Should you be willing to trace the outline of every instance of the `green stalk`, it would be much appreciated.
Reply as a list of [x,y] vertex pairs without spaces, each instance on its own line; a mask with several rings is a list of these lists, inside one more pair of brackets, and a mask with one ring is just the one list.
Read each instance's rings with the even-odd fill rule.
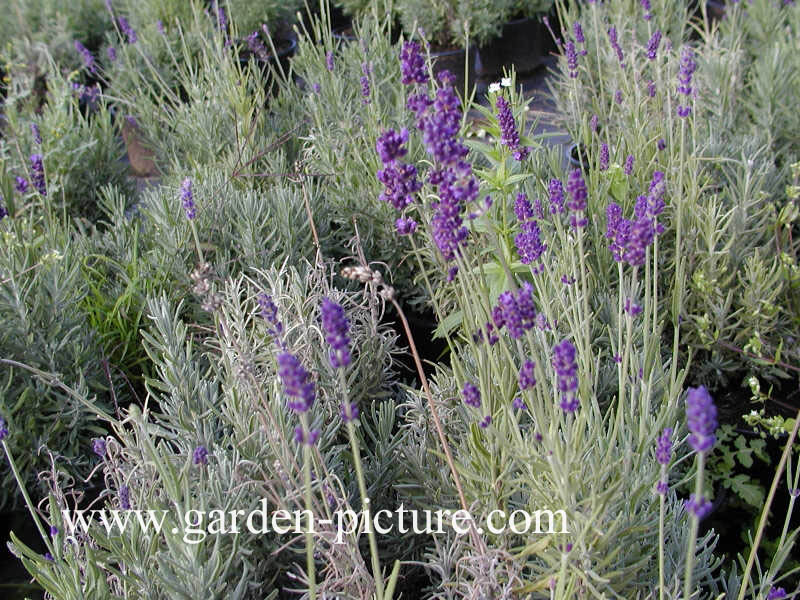
[[[358,484],[361,501],[362,512],[368,509],[369,501],[363,470],[358,442],[348,397],[345,392],[344,397],[344,410],[347,417],[347,428]],[[373,574],[376,588],[376,600],[383,600],[384,594],[383,576],[381,571],[376,538],[373,528],[368,525],[367,529]],[[346,383],[343,371],[339,368],[339,377],[342,390],[347,390]]]
[[677,367],[680,327],[680,318],[682,299],[683,273],[682,235],[683,190],[683,179],[685,152],[685,119],[681,118],[679,180],[676,197],[676,209],[677,215],[675,256],[676,268],[673,305],[673,328],[674,326],[672,361],[670,369],[670,389],[672,396],[676,398],[675,389],[677,374]]
[[[689,600],[691,597],[692,573],[694,565],[694,557],[699,525],[699,520],[696,515],[692,515],[692,519],[689,542],[687,552],[684,579],[684,600]],[[699,500],[702,496],[705,453],[700,451],[697,460],[697,471],[695,483],[695,500]]]
[[[315,600],[316,596],[316,583],[314,553],[313,532],[313,520],[305,531],[307,572],[308,574],[309,596],[310,600]],[[311,473],[311,464],[312,458],[311,445],[304,439],[304,463],[303,467],[305,490],[305,506],[309,515],[309,519],[313,519],[312,504]],[[310,432],[307,413],[301,415],[302,426],[304,431],[304,436],[310,436]]]
[[4,439],[2,444],[10,465],[12,471],[24,498],[26,504],[31,515],[42,538],[51,554],[55,557],[55,553],[50,538],[46,533],[21,477],[12,455]]
[[[665,583],[664,580],[664,556],[665,534],[665,494],[659,494],[660,498],[659,507],[659,564],[659,599],[664,600]],[[665,478],[666,467],[662,466],[662,482]]]

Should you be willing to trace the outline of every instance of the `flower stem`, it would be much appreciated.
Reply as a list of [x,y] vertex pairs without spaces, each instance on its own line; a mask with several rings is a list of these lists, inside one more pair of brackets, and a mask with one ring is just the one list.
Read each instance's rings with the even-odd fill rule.
[[307,571],[308,575],[309,595],[310,600],[315,600],[316,596],[316,583],[314,553],[313,530],[312,494],[311,483],[311,463],[312,459],[311,446],[308,440],[310,432],[307,414],[301,416],[304,433],[304,463],[303,467],[305,490],[305,505],[310,521],[305,533]]
[[[692,572],[694,567],[695,549],[699,526],[699,519],[696,514],[691,514],[691,526],[689,542],[687,549],[686,561],[684,579],[684,600],[688,600],[691,598],[692,576]],[[699,503],[702,498],[705,452],[699,452],[697,459],[697,471],[695,483],[695,501]]]

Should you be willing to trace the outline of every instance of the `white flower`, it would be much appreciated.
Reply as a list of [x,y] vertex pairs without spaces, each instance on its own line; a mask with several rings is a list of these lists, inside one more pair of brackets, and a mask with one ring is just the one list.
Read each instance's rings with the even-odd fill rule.
[[495,82],[489,85],[489,93],[497,93],[500,91],[501,87],[499,83]]
[[505,77],[501,79],[501,86],[505,87],[509,87],[512,85],[511,78],[507,77]]

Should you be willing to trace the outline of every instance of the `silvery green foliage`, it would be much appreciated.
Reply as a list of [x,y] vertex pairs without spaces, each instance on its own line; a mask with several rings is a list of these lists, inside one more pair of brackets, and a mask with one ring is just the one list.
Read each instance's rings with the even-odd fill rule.
[[[10,433],[7,441],[32,492],[40,494],[37,473],[47,466],[46,451],[53,452],[65,473],[78,474],[86,467],[85,452],[91,437],[99,431],[85,403],[105,404],[98,395],[103,387],[101,357],[97,352],[98,341],[81,307],[86,298],[87,287],[81,276],[81,264],[85,256],[79,246],[71,241],[75,231],[51,224],[46,233],[31,226],[28,219],[21,217],[15,219],[5,218],[0,225],[0,317],[4,325],[0,338],[0,357],[15,362],[1,364],[0,413],[7,422]],[[7,462],[3,461],[0,476],[2,483],[0,506],[17,503],[14,479]],[[69,385],[75,392],[69,393],[61,384]]]
[[[316,21],[312,30],[301,34],[296,55],[292,63],[293,71],[304,84],[304,90],[290,85],[282,89],[279,101],[282,108],[303,111],[308,124],[302,131],[303,145],[301,153],[306,172],[318,175],[314,186],[319,199],[313,206],[315,222],[330,227],[329,254],[336,257],[356,255],[356,237],[368,260],[383,260],[389,267],[387,279],[416,297],[422,292],[414,287],[413,275],[417,267],[403,258],[410,249],[408,242],[397,237],[394,222],[397,216],[392,206],[378,200],[383,188],[375,176],[381,165],[375,146],[378,136],[387,128],[414,128],[412,117],[405,107],[405,97],[401,88],[399,62],[400,44],[391,44],[386,33],[386,24],[378,25],[366,16],[355,28],[356,42],[342,42],[332,38],[323,21]],[[359,79],[363,76],[362,63],[367,63],[370,72],[371,94],[368,104],[363,101]],[[409,156],[419,159],[424,154],[420,143],[410,146]],[[333,72],[326,68],[326,54],[333,51]]]
[[[9,175],[23,177],[30,182],[30,154],[42,154],[47,188],[47,198],[41,198],[30,184],[24,198],[18,197],[17,203],[31,203],[40,215],[55,213],[60,216],[64,213],[71,217],[93,220],[98,216],[98,190],[102,185],[113,184],[125,190],[129,188],[125,164],[123,162],[124,148],[119,137],[119,131],[106,98],[100,95],[92,107],[79,97],[83,93],[72,88],[77,78],[65,78],[49,56],[45,54],[46,68],[43,74],[46,79],[45,90],[37,90],[35,81],[18,81],[4,105],[6,137],[0,142],[6,149],[7,162],[5,168]],[[41,135],[42,145],[35,143],[30,128],[33,123],[38,127]]]
[[[11,63],[20,66],[17,61],[24,56],[30,59],[31,55],[23,50],[38,47],[39,51],[52,55],[58,64],[70,69],[81,67],[81,59],[73,45],[74,40],[80,40],[87,48],[96,49],[101,45],[105,32],[111,28],[111,17],[105,8],[103,0],[79,0],[67,3],[56,0],[8,0],[4,5],[4,9],[0,14],[0,36],[4,41],[3,52],[8,41],[15,47],[15,60]],[[10,73],[17,69],[6,68]]]
[[[114,435],[107,437],[107,452],[95,475],[106,484],[100,501],[108,508],[119,508],[119,491],[124,484],[130,489],[130,508],[170,510],[161,536],[131,530],[122,535],[96,527],[76,544],[57,542],[54,563],[15,543],[33,577],[57,598],[78,598],[96,588],[108,597],[175,598],[264,598],[281,586],[302,587],[302,544],[271,534],[210,535],[198,544],[185,544],[181,534],[170,533],[179,510],[196,509],[254,510],[267,497],[270,509],[302,509],[301,448],[292,440],[297,418],[287,410],[275,368],[277,348],[257,305],[257,293],[269,293],[277,305],[287,349],[296,354],[314,375],[318,396],[311,413],[314,427],[322,428],[314,489],[317,519],[348,506],[358,497],[351,465],[342,454],[346,442],[338,414],[343,391],[330,364],[318,321],[319,303],[325,293],[348,308],[354,360],[347,374],[348,397],[362,408],[359,432],[365,452],[365,467],[375,507],[395,508],[389,481],[396,481],[403,467],[393,454],[402,434],[395,425],[393,353],[397,352],[394,333],[376,321],[381,309],[376,300],[334,290],[324,270],[284,268],[253,272],[253,279],[241,276],[212,283],[221,300],[214,314],[215,329],[198,328],[185,318],[185,303],[174,304],[163,297],[149,300],[144,344],[154,364],[154,376],[147,381],[148,397],[142,409],[133,404],[120,421],[108,416]],[[322,576],[319,590],[341,597],[359,597],[372,588],[371,578],[352,536],[338,546],[324,527],[315,542]],[[66,500],[66,486],[59,480],[52,491],[51,516],[61,532],[66,529],[57,514]],[[192,450],[202,444],[209,449],[208,466],[192,465]],[[75,580],[77,569],[86,576]]]
[[[693,85],[697,92],[692,119],[685,131],[683,153],[691,168],[681,168],[681,119],[675,117],[677,74],[681,50],[689,37],[684,18],[671,6],[653,1],[652,20],[644,21],[639,7],[631,15],[624,1],[588,5],[581,13],[564,10],[567,31],[579,20],[585,33],[587,54],[579,57],[579,77],[570,79],[564,56],[553,89],[570,136],[586,145],[591,162],[595,162],[601,142],[610,144],[612,168],[593,174],[617,202],[633,189],[643,194],[654,169],[666,172],[670,198],[682,198],[682,227],[690,255],[684,299],[684,339],[700,353],[698,378],[725,384],[734,370],[755,358],[767,377],[784,377],[789,373],[774,361],[797,362],[796,345],[789,343],[799,317],[791,304],[785,259],[795,252],[785,243],[774,256],[776,220],[786,203],[783,188],[789,181],[789,166],[797,151],[787,140],[797,138],[797,115],[787,113],[780,91],[783,85],[796,86],[800,66],[794,46],[798,6],[761,2],[731,11],[731,18],[712,31],[704,31],[694,48],[698,66]],[[665,33],[656,60],[648,60],[645,51],[650,33],[659,25]],[[676,269],[676,256],[670,234],[658,248],[665,269]],[[659,294],[663,302],[671,302],[683,282],[667,276]],[[608,41],[607,27],[615,25],[624,55],[624,69]],[[607,203],[602,195],[589,195],[590,210],[602,215]],[[628,155],[636,157],[633,175],[627,179],[620,170]],[[587,125],[592,115],[598,115],[600,133],[593,133]],[[769,58],[761,52],[761,40],[771,33]],[[648,96],[648,80],[656,87],[655,97]],[[674,232],[675,217],[665,224],[668,232]],[[617,89],[622,93],[622,105],[613,101]],[[657,150],[658,139],[666,140],[666,150]],[[626,199],[622,209],[629,213],[633,203]]]

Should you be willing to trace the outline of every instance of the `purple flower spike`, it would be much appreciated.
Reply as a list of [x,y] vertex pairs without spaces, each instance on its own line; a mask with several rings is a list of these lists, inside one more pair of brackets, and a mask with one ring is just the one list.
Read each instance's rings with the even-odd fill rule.
[[414,165],[401,163],[394,161],[377,172],[378,180],[386,187],[380,196],[380,200],[391,203],[397,210],[401,210],[413,202],[414,196],[421,188],[422,184],[417,178],[417,170]]
[[44,171],[43,158],[41,154],[33,154],[30,156],[31,170],[31,183],[41,196],[46,196],[47,192]]
[[333,51],[330,51],[326,52],[326,66],[327,70],[332,72],[334,69],[334,56]]
[[129,510],[131,505],[130,504],[130,493],[129,489],[127,485],[121,485],[118,494],[120,505],[121,510]]
[[587,207],[587,200],[588,194],[585,182],[580,169],[575,169],[568,175],[567,188],[570,199],[567,203],[568,207],[574,214],[570,215],[570,221],[573,228],[578,228],[583,227],[587,224],[587,220],[584,216],[584,212]]
[[462,396],[466,404],[475,408],[479,408],[481,404],[480,397],[480,393],[478,389],[474,384],[470,382],[466,382],[462,389]]
[[371,91],[370,86],[369,77],[365,75],[360,76],[361,93],[364,104],[368,104]]
[[645,12],[643,17],[645,20],[649,20],[652,18],[651,9],[651,5],[650,0],[640,0],[640,3]]
[[[693,90],[691,86],[692,78],[697,66],[694,60],[694,54],[691,49],[687,48],[683,51],[681,58],[678,76],[678,83],[677,92],[686,96],[690,96]],[[677,113],[679,117],[684,118],[688,117],[691,112],[691,106],[684,106],[679,104],[677,107]]]
[[15,176],[15,189],[18,194],[22,195],[26,193],[28,189],[28,181],[24,178],[20,176]]
[[42,145],[42,140],[40,130],[36,123],[32,122],[30,125],[30,129],[32,134],[33,140],[36,145]]
[[520,390],[530,389],[536,385],[536,381],[534,372],[536,363],[530,360],[526,360],[520,369],[519,376],[519,384]]
[[662,138],[657,141],[657,150],[662,151],[666,149],[666,140]]
[[616,54],[621,67],[625,68],[624,59],[624,55],[618,41],[618,36],[616,27],[613,26],[608,29],[608,35],[610,44]]
[[344,367],[350,364],[351,358],[349,347],[350,339],[348,335],[349,323],[342,306],[334,302],[325,296],[322,301],[321,310],[322,325],[325,335],[325,340],[331,347],[330,359],[331,363],[334,368]]
[[659,437],[656,452],[656,458],[658,463],[665,466],[668,466],[671,460],[672,450],[672,443],[671,438],[673,431],[671,428],[665,428]]
[[404,42],[400,53],[402,80],[403,85],[409,85],[413,83],[419,84],[423,84],[427,83],[429,79],[426,68],[425,61],[421,53],[420,45],[416,42]]
[[8,435],[9,431],[6,424],[5,420],[1,417],[0,418],[0,441],[2,441]]
[[97,438],[92,441],[92,447],[93,451],[98,457],[103,458],[106,453],[106,441],[101,438]]
[[138,41],[138,37],[136,31],[132,28],[127,20],[124,16],[119,16],[117,20],[120,31],[126,36],[128,44],[133,44]]
[[549,186],[549,194],[551,214],[559,214],[564,212],[564,191],[562,182],[557,179],[551,179]]
[[509,104],[503,96],[499,96],[496,101],[498,122],[501,132],[501,144],[512,150],[515,159],[519,161],[527,157],[528,153],[528,149],[524,147],[520,149],[520,140],[516,123]]
[[356,402],[352,402],[348,404],[341,404],[339,411],[340,417],[344,423],[346,423],[357,420],[359,416],[359,410]]
[[182,183],[181,188],[181,200],[185,213],[187,219],[191,221],[196,218],[196,208],[193,200],[192,181],[187,176]]
[[653,80],[649,80],[647,86],[648,84],[648,96],[652,98],[656,96],[656,85],[654,81]]
[[75,39],[74,46],[77,52],[81,55],[84,65],[90,73],[95,73],[96,71],[95,61],[94,57],[90,51],[79,41]]
[[522,232],[515,236],[514,242],[521,260],[522,264],[530,264],[536,262],[547,249],[547,245],[541,241],[541,232],[537,222],[533,220],[522,223]]
[[279,338],[283,331],[283,325],[278,318],[278,309],[271,296],[263,292],[258,294],[257,301],[260,309],[259,314],[264,319],[271,325],[267,332],[274,338]]
[[600,150],[599,167],[599,171],[606,171],[609,167],[609,162],[610,158],[609,153],[609,148],[607,144],[603,143]]
[[779,600],[787,597],[787,593],[783,587],[771,587],[769,593],[768,591],[767,600]]
[[516,197],[514,210],[517,218],[520,222],[526,221],[534,216],[533,210],[527,196],[523,193],[518,193],[517,197]]
[[308,434],[303,430],[302,426],[299,425],[295,427],[295,434],[294,438],[296,443],[303,444],[311,446],[315,445],[318,440],[320,436],[320,431],[317,429],[311,430]]
[[625,162],[623,170],[625,174],[629,176],[632,174],[634,165],[634,155],[628,155]]
[[579,21],[575,21],[573,25],[573,32],[576,42],[581,44],[585,43],[585,39],[582,27]]
[[647,49],[648,60],[655,60],[657,56],[657,52],[661,41],[662,35],[660,30],[656,30],[648,42]]
[[567,61],[568,73],[570,78],[574,79],[578,77],[578,55],[573,40],[568,40],[565,45],[565,54]]
[[689,388],[686,401],[687,426],[691,434],[688,439],[689,443],[696,452],[701,453],[709,452],[715,442],[715,431],[717,427],[717,410],[710,395],[703,385],[696,388]]
[[201,445],[194,449],[193,454],[193,465],[208,465],[208,451],[205,446]]
[[416,221],[410,218],[406,218],[400,217],[395,222],[396,229],[399,235],[409,235],[413,234],[416,230],[418,225]]
[[527,407],[524,401],[521,397],[518,396],[513,399],[512,404],[513,409],[518,410],[525,410]]
[[579,404],[577,399],[574,395],[578,386],[576,355],[576,349],[568,340],[564,340],[553,348],[552,364],[557,376],[558,389],[562,394],[560,406],[564,412],[573,412],[577,409]]
[[298,413],[307,412],[311,407],[315,398],[315,391],[313,382],[309,381],[310,376],[296,357],[288,352],[283,352],[277,356],[278,374],[283,384],[285,393],[290,398],[287,404],[288,408]]
[[593,132],[597,132],[599,120],[598,115],[595,114],[591,117],[590,122],[590,127],[592,131]]
[[116,49],[112,46],[107,47],[107,56],[109,60],[109,61],[114,62],[117,60],[117,53]]
[[701,496],[698,498],[695,494],[691,494],[689,500],[685,501],[685,507],[688,512],[699,520],[701,520],[708,515],[712,507],[711,502]]
[[398,133],[391,128],[380,135],[376,143],[376,149],[383,164],[389,164],[403,157],[407,154],[407,150],[404,146],[408,142],[409,136],[408,130],[405,128]]
[[486,429],[492,423],[492,419],[491,415],[486,415],[479,423],[479,427],[483,428],[481,429]]

